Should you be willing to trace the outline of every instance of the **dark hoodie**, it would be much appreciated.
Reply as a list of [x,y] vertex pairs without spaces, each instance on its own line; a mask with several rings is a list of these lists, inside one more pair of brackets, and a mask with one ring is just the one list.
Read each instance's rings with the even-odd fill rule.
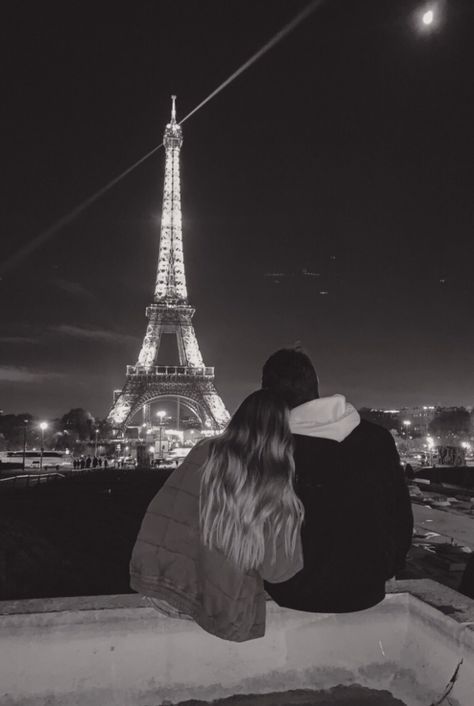
[[385,582],[403,568],[412,537],[413,517],[409,495],[394,440],[389,432],[377,425],[361,420],[356,410],[340,394],[306,403],[292,410],[290,420],[295,445],[296,491],[305,506],[305,519],[302,529],[304,568],[289,580],[278,584],[265,582],[265,589],[280,606],[311,612],[340,613],[364,610],[380,602],[385,597]]

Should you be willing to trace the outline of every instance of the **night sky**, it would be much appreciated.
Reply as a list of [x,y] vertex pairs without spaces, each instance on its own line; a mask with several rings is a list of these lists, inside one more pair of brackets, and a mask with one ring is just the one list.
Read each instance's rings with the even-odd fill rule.
[[[324,394],[342,393],[357,405],[392,407],[416,404],[474,404],[473,236],[474,188],[474,3],[470,0],[447,0],[442,26],[429,36],[416,32],[412,14],[421,4],[402,0],[329,0],[294,32],[184,124],[181,163],[185,262],[190,302],[198,309],[193,321],[205,363],[216,367],[216,385],[230,411],[259,383],[262,363],[276,349],[299,340],[315,361]],[[293,0],[174,0],[112,4],[16,2],[2,8],[2,250],[3,261],[160,142],[170,114],[170,94],[177,93],[178,121],[308,3]],[[110,407],[113,389],[123,385],[126,365],[135,363],[146,327],[145,306],[152,301],[158,248],[165,152],[160,150],[72,223],[3,276],[0,285],[0,408],[7,412],[29,411],[46,418],[80,405],[102,417]]]

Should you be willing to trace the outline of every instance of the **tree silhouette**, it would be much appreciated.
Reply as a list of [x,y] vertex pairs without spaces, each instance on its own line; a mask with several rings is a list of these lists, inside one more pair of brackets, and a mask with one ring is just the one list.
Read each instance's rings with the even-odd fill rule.
[[92,437],[94,425],[94,418],[92,414],[82,408],[75,408],[67,412],[61,419],[62,428],[73,437],[80,441],[90,441]]
[[456,407],[454,408],[437,410],[435,417],[430,423],[429,430],[432,435],[448,439],[452,439],[469,435],[471,428],[471,416],[468,410],[463,407]]

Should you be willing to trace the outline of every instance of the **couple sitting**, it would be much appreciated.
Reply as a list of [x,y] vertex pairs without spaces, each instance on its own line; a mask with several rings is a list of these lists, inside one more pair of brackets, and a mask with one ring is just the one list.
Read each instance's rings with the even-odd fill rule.
[[301,611],[335,613],[365,610],[379,603],[385,596],[385,582],[403,567],[412,538],[413,518],[408,491],[393,438],[387,430],[361,419],[355,409],[341,395],[319,398],[317,375],[309,358],[301,350],[283,349],[271,356],[263,368],[262,389],[245,398],[222,434],[196,444],[180,467],[172,473],[149,505],[132,554],[130,566],[132,588],[146,597],[151,605],[171,617],[190,619],[215,636],[239,642],[264,636],[266,592],[278,605]]

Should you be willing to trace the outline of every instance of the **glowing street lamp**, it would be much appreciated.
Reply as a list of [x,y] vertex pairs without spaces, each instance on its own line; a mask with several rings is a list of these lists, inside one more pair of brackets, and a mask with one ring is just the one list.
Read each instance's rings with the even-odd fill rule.
[[166,411],[161,410],[157,412],[157,416],[158,416],[160,420],[160,424],[159,428],[160,432],[159,439],[159,458],[161,459],[163,458],[162,437],[163,420],[166,415]]
[[22,466],[23,474],[25,471],[26,455],[27,435],[27,431],[28,419],[24,419],[23,422],[23,453]]
[[432,436],[427,436],[426,439],[428,447],[429,457],[429,462],[432,467],[433,464],[433,456],[434,440]]
[[43,463],[44,443],[44,432],[48,427],[48,426],[47,422],[42,422],[38,425],[41,431],[41,439],[40,460],[40,473],[42,470]]

